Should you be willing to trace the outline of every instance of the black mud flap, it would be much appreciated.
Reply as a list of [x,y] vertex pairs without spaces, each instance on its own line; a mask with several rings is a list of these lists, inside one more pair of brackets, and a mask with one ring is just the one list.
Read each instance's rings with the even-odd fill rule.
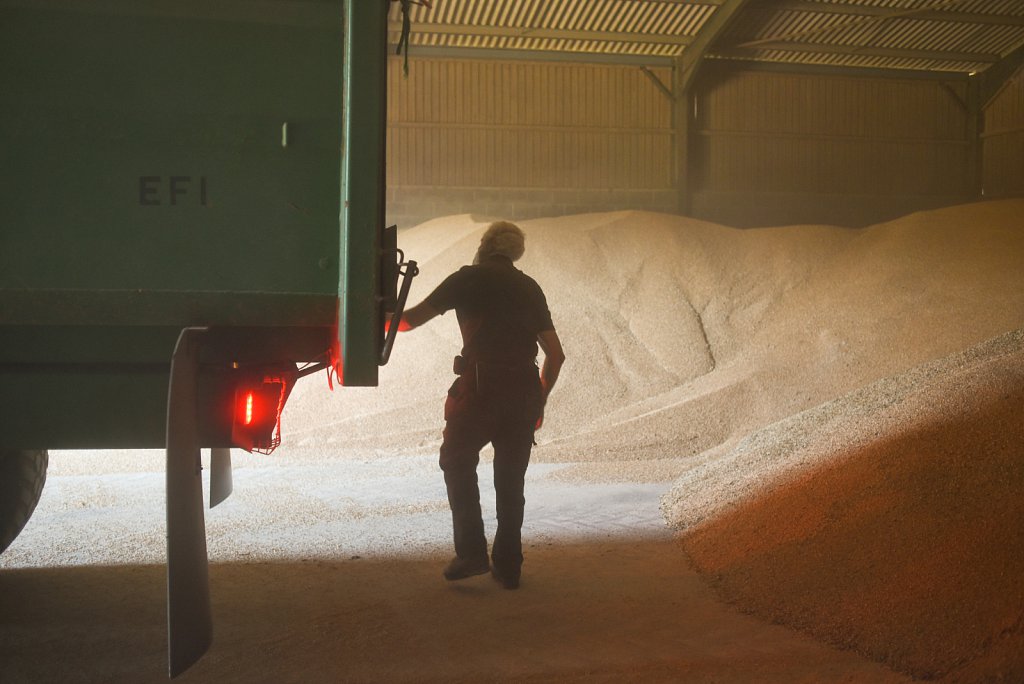
[[197,380],[199,365],[199,351],[206,328],[186,328],[181,332],[172,358],[167,409],[166,472],[168,625],[169,674],[172,678],[185,671],[202,657],[212,643],[212,619],[209,589],[208,562],[203,504],[197,404]]

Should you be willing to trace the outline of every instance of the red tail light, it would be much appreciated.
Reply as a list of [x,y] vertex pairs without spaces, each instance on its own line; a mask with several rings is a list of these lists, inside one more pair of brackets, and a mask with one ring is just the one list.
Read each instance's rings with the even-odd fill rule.
[[250,390],[245,395],[245,403],[243,424],[247,426],[251,425],[253,418],[253,414],[254,392]]
[[293,366],[285,371],[279,367],[260,371],[248,371],[241,374],[235,390],[235,403],[231,437],[233,445],[249,451],[269,453],[280,444],[280,424],[281,414],[297,374]]

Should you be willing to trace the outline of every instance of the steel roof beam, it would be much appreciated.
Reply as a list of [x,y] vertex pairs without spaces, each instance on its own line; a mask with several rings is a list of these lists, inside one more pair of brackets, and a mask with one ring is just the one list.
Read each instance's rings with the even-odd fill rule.
[[896,16],[892,8],[861,5],[845,5],[817,2],[813,0],[781,0],[771,5],[759,8],[772,11],[794,11],[826,14],[886,18],[908,18],[921,20],[1013,26],[1024,26],[1024,17],[1020,16],[932,9],[924,9],[914,10],[912,15]]
[[922,80],[954,83],[967,81],[969,77],[967,73],[959,72],[946,72],[886,67],[867,67],[745,60],[741,59],[710,59],[705,62],[705,68],[711,71],[736,69],[746,71],[756,71],[786,73],[814,76],[839,76],[863,78],[875,78],[905,80]]
[[864,56],[899,59],[924,60],[993,64],[1002,60],[1000,55],[985,53],[973,53],[954,51],[926,50],[861,46],[829,45],[825,44],[799,43],[784,41],[760,41],[749,47],[737,47],[715,50],[714,55],[719,57],[738,58],[754,58],[757,51],[768,50],[813,54],[823,54],[845,56]]
[[[414,35],[423,36],[431,35],[442,36],[468,36],[489,38],[540,39],[605,42],[624,42],[645,45],[673,45],[686,46],[693,41],[693,36],[679,36],[663,34],[647,34],[635,32],[586,31],[524,27],[506,27],[418,23],[413,29]],[[393,21],[388,27],[389,32],[400,33],[402,24]]]
[[[470,48],[455,46],[420,46],[414,45],[409,55],[415,58],[470,59],[501,61],[576,62],[618,65],[671,67],[673,63],[673,58],[664,56],[590,52],[579,52],[502,48]],[[392,43],[389,47],[389,54],[395,54],[396,44]]]
[[748,0],[728,0],[719,7],[701,27],[696,37],[676,61],[677,76],[674,88],[677,98],[683,96],[689,92],[701,62],[717,40],[733,22],[739,14],[741,9],[748,4]]
[[980,80],[980,95],[982,110],[986,109],[989,105],[1015,77],[1019,75],[1024,68],[1024,42],[1018,46],[1004,58],[997,63],[981,72],[978,76]]

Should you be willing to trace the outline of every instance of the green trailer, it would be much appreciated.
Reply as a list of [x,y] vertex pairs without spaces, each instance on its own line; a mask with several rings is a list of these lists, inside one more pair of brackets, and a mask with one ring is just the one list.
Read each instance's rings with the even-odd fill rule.
[[212,639],[199,452],[211,448],[211,506],[230,494],[230,447],[270,451],[279,439],[279,416],[293,384],[311,371],[335,374],[342,385],[374,385],[390,347],[383,320],[401,306],[396,279],[414,274],[415,263],[402,264],[392,229],[383,227],[387,2],[323,0],[0,0],[0,337],[0,551],[13,540],[38,500],[49,449],[166,448],[167,457],[169,671],[173,678],[202,656]]

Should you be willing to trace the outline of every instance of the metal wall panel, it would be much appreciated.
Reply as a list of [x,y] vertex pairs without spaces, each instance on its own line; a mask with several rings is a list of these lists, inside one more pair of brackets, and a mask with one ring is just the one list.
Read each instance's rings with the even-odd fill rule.
[[[858,219],[847,209],[842,210],[846,222],[861,223],[879,219],[872,212],[872,197],[886,198],[884,213],[891,213],[894,198],[904,198],[907,211],[953,196],[963,195],[968,187],[967,165],[969,149],[966,137],[966,83],[863,78],[838,75],[808,75],[762,71],[722,71],[703,86],[697,96],[693,162],[694,206],[701,217],[742,225],[758,225],[796,220],[788,211],[799,205],[803,221],[816,218],[807,208],[817,209],[823,222],[836,222],[831,210],[848,198],[851,207],[860,204],[864,218]],[[758,206],[748,215],[736,215],[736,208],[744,204]]]
[[[411,58],[408,78],[403,76],[401,59],[390,60],[388,126],[388,184],[396,189],[404,186],[579,189],[633,189],[670,190],[672,186],[672,152],[671,103],[638,67],[603,65]],[[666,85],[672,81],[669,69],[653,70]]]
[[983,148],[983,190],[986,197],[1024,196],[1024,71],[1018,73],[986,109],[984,119]]

